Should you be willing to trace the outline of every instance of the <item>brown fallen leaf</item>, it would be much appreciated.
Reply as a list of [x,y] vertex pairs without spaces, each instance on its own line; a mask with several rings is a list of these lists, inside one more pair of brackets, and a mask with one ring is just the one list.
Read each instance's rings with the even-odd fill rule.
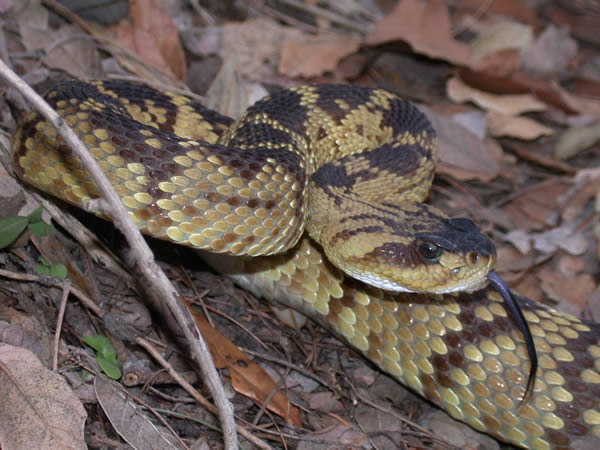
[[449,174],[461,180],[476,179],[488,181],[496,177],[500,169],[500,161],[502,157],[502,149],[494,140],[482,140],[463,126],[446,117],[436,113],[432,109],[422,106],[418,106],[432,123],[439,139],[440,164],[436,167],[437,172]]
[[154,417],[124,393],[120,384],[101,376],[96,376],[94,380],[94,389],[99,403],[116,432],[133,448],[143,448],[156,450],[163,449],[184,449],[182,442],[177,440],[167,428],[153,423]]
[[542,124],[528,117],[516,116],[510,116],[497,113],[493,111],[489,111],[486,116],[488,129],[493,137],[512,137],[525,140],[533,140],[543,136],[550,135],[554,133],[553,129]]
[[519,69],[521,62],[521,57],[519,51],[515,49],[503,49],[491,53],[482,58],[472,65],[473,71],[478,71],[494,73],[498,76],[502,76],[506,77],[510,76]]
[[307,34],[296,28],[282,25],[266,17],[257,17],[241,22],[231,22],[224,25],[221,29],[221,40],[219,48],[219,54],[223,61],[233,58],[235,62],[235,71],[251,80],[262,82],[271,80],[281,84],[281,76],[277,75],[277,67],[282,46],[291,41],[300,41],[307,37]]
[[173,21],[160,6],[158,0],[130,0],[129,5],[129,17],[111,28],[120,44],[132,51],[147,63],[181,80],[185,79],[186,69],[185,56],[180,42],[177,28]]
[[202,315],[188,305],[188,308],[207,343],[215,365],[219,369],[227,368],[230,376],[232,385],[237,392],[250,398],[262,405],[270,397],[267,408],[287,420],[290,424],[298,426],[301,424],[300,411],[289,403],[284,394],[278,390],[272,395],[275,383],[271,377],[259,366],[251,360],[223,335],[210,325]]
[[571,158],[594,145],[600,141],[600,122],[599,122],[587,127],[574,127],[567,130],[562,133],[557,142],[554,149],[554,156],[560,160],[566,160]]
[[536,27],[537,23],[537,18],[535,13],[527,6],[526,2],[519,0],[496,0],[485,4],[485,10],[482,12],[482,4],[480,0],[455,0],[452,5],[459,10],[466,10],[476,14],[478,19],[480,19],[481,13],[497,15],[512,18],[519,22],[531,25],[532,27]]
[[520,159],[532,162],[540,166],[564,172],[568,174],[573,174],[578,170],[566,163],[540,153],[526,149],[525,147],[514,141],[507,144],[508,146]]
[[497,73],[492,70],[474,70],[470,68],[461,68],[459,71],[459,78],[466,84],[479,90],[495,94],[528,94],[535,95],[540,101],[560,109],[568,114],[579,112],[575,105],[570,104],[568,100],[563,98],[564,94],[558,85],[549,81],[540,79],[523,71],[517,71],[508,76]]
[[552,270],[545,266],[536,274],[541,281],[541,287],[545,294],[551,299],[560,303],[567,303],[582,309],[587,306],[588,296],[596,289],[596,284],[592,276],[588,274],[564,274]]
[[513,22],[501,22],[489,27],[471,42],[469,60],[471,64],[476,64],[488,55],[502,50],[513,49],[523,51],[528,48],[533,40],[533,29],[529,26]]
[[[367,433],[343,424],[338,424],[326,427],[321,431],[317,431],[306,435],[308,439],[300,442],[297,448],[299,450],[309,450],[331,448],[362,448],[370,445],[370,438]],[[332,447],[331,444],[323,444],[323,446],[317,446],[315,442],[322,442],[327,443],[334,443],[338,444]]]
[[547,109],[547,105],[536,99],[533,95],[529,94],[498,95],[474,88],[465,83],[458,77],[453,77],[447,81],[447,91],[448,97],[452,100],[460,103],[470,101],[476,104],[482,108],[489,111],[493,111],[506,116],[516,116],[525,112],[540,111]]
[[48,10],[39,2],[33,2],[29,7],[21,9],[17,16],[17,21],[23,44],[29,52],[44,50],[45,55],[42,59],[45,65],[65,71],[75,77],[85,79],[102,77],[100,57],[95,41],[79,38],[86,33],[79,25],[62,25],[57,30],[50,27]]
[[[574,36],[580,39],[596,45],[600,45],[600,35],[598,32],[598,23],[600,23],[600,12],[588,11],[579,14],[568,10],[559,6],[555,6],[555,2],[550,2],[548,7],[545,11],[545,15],[555,24],[561,26],[568,26]],[[585,2],[570,2],[574,4],[576,3],[585,4]]]
[[369,45],[376,45],[393,41],[405,41],[413,48],[415,52],[424,54],[430,57],[444,60],[459,65],[467,65],[469,54],[469,46],[454,39],[452,32],[447,4],[444,0],[430,0],[426,2],[419,0],[399,0],[392,12],[376,23],[374,28],[364,42]]
[[600,81],[591,79],[583,78],[577,78],[573,80],[571,88],[571,92],[575,95],[585,98],[600,99]]
[[327,33],[300,40],[295,40],[287,43],[282,47],[278,69],[279,73],[292,77],[314,77],[334,70],[341,59],[355,52],[360,48],[360,41],[342,35],[331,33]]
[[87,448],[84,436],[84,428],[87,415],[83,406],[63,377],[46,368],[34,354],[28,350],[5,344],[0,344],[0,425],[0,446],[5,449],[43,448],[49,449],[56,448],[83,449]]
[[600,99],[589,98],[576,95],[569,92],[560,86],[557,82],[553,80],[550,83],[552,89],[569,108],[578,113],[592,116],[596,118],[600,118]]
[[554,226],[557,218],[556,212],[559,208],[558,197],[566,192],[570,187],[570,183],[558,180],[551,180],[540,183],[524,192],[520,195],[512,200],[504,207],[504,211],[511,216],[514,223],[514,229],[529,232],[535,230],[541,230]]
[[520,295],[528,298],[538,302],[544,302],[545,296],[542,291],[539,278],[533,273],[529,273],[524,276],[521,274],[517,274],[519,280],[510,284],[511,288],[515,292]]
[[525,52],[523,56],[523,66],[526,71],[532,73],[542,76],[551,77],[562,72],[566,71],[572,58],[577,54],[578,47],[577,43],[570,35],[568,27],[558,28],[550,24],[535,40],[532,44]]

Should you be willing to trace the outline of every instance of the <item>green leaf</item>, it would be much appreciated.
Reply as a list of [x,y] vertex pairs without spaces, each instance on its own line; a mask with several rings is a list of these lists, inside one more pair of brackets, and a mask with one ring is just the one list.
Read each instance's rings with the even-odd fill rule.
[[50,266],[39,262],[34,265],[34,269],[37,274],[39,275],[46,276],[50,276]]
[[81,338],[83,341],[97,352],[96,359],[100,367],[106,374],[106,375],[115,380],[121,378],[121,373],[116,356],[116,351],[110,341],[104,335],[92,335]]
[[57,262],[50,264],[49,269],[50,275],[54,277],[62,280],[66,279],[67,275],[67,270],[65,266],[61,263]]
[[82,337],[83,342],[88,345],[101,355],[107,358],[116,358],[116,352],[112,344],[109,339],[102,335],[93,335],[89,336]]
[[42,221],[37,221],[39,222],[30,223],[27,227],[32,233],[33,235],[37,237],[46,236],[52,228],[52,226],[47,224],[46,223]]
[[122,374],[117,362],[103,357],[102,355],[97,355],[96,360],[99,366],[103,371],[106,375],[112,379],[116,380],[120,379]]
[[37,263],[34,265],[34,269],[38,275],[51,276],[60,279],[64,280],[67,276],[67,270],[65,266],[61,263],[57,262],[51,264],[47,262],[44,258],[40,256]]
[[43,221],[42,220],[42,214],[43,210],[42,206],[39,206],[39,207],[30,213],[27,217],[27,220],[28,218],[30,224]]
[[0,219],[0,248],[4,248],[14,242],[23,231],[28,223],[28,219],[24,217],[12,216]]

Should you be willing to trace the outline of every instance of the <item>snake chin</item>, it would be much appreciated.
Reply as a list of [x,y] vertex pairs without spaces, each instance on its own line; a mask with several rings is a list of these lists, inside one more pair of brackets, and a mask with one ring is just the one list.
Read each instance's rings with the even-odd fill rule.
[[389,292],[396,293],[400,292],[413,293],[446,294],[460,292],[465,292],[469,293],[477,291],[487,286],[489,282],[487,278],[487,274],[490,270],[482,270],[481,272],[461,282],[453,283],[444,282],[441,287],[432,287],[428,286],[423,288],[416,286],[398,283],[391,279],[383,277],[370,273],[355,273],[349,272],[348,275],[366,284]]

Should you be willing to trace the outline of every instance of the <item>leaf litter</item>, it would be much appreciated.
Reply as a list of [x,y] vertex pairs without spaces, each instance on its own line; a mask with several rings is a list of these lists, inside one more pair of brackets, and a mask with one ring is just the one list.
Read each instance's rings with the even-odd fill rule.
[[[13,1],[0,2],[0,8],[13,18],[11,33],[5,29],[2,50],[17,70],[43,90],[49,77],[107,78],[116,76],[142,79],[154,85],[186,90],[181,80],[204,89],[190,94],[204,97],[211,107],[235,117],[256,99],[281,87],[313,82],[357,83],[388,88],[419,102],[440,135],[440,165],[430,200],[453,216],[470,216],[496,240],[501,275],[520,293],[578,316],[600,318],[599,271],[599,161],[600,77],[597,33],[589,25],[599,17],[596,10],[575,13],[562,2],[540,1],[534,10],[517,0],[487,2],[423,0],[318,2],[304,1],[258,2],[242,6],[230,1],[187,7],[185,2],[173,2],[166,12],[153,0],[130,1],[130,12],[109,26],[96,24],[98,7],[81,8],[83,16],[32,0],[26,8]],[[180,445],[154,418],[160,411],[186,445],[215,444],[221,440],[213,419],[133,344],[137,335],[147,335],[177,371],[203,389],[185,353],[141,300],[131,277],[95,237],[79,245],[61,228],[51,240],[26,243],[1,254],[2,268],[13,274],[0,292],[0,340],[8,351],[27,359],[44,380],[61,376],[40,369],[51,362],[50,352],[57,352],[59,367],[73,389],[63,384],[75,420],[61,422],[60,440],[75,439],[73,446],[83,445],[81,405],[85,406],[93,444],[106,445],[120,439],[140,445],[135,429],[147,429],[155,444]],[[213,321],[206,327],[224,379],[229,380],[237,414],[273,445],[281,447],[298,442],[297,448],[376,445],[441,446],[443,441],[470,448],[491,448],[461,424],[441,422],[431,408],[384,375],[378,375],[344,345],[310,323],[301,330],[281,326],[269,307],[217,275],[208,273],[188,251],[161,243],[152,243],[161,262],[183,297],[203,302]],[[62,261],[75,285],[88,293],[102,313],[92,318],[79,302],[69,302],[65,319],[66,327],[57,350],[50,345],[60,291],[50,285],[19,281],[18,274],[26,274],[41,256]],[[100,369],[80,338],[93,334],[106,335],[114,346],[128,391],[146,403],[143,408],[96,376],[95,391],[86,373]],[[16,379],[24,399],[51,397],[27,382],[34,376],[25,371]],[[119,236],[107,236],[107,225],[78,213],[81,218],[118,253]],[[24,403],[3,404],[5,414],[19,414]],[[14,190],[0,186],[0,197],[15,198]],[[12,129],[5,127],[0,144],[4,149]],[[212,76],[200,84],[194,80],[203,70]],[[130,411],[126,420],[114,416],[114,409]],[[84,240],[77,224],[66,228]],[[3,360],[5,375],[17,370]],[[424,420],[433,429],[430,433],[417,425]],[[170,415],[176,408],[183,413],[183,419]],[[36,420],[48,420],[40,409]],[[348,413],[358,400],[357,414]]]

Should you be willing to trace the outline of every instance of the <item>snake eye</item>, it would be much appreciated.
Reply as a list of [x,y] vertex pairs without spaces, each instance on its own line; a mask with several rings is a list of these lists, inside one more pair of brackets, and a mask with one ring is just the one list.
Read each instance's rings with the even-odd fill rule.
[[442,252],[440,248],[436,245],[430,242],[426,241],[422,241],[418,246],[418,251],[422,258],[430,262],[434,262],[438,261],[440,257]]

